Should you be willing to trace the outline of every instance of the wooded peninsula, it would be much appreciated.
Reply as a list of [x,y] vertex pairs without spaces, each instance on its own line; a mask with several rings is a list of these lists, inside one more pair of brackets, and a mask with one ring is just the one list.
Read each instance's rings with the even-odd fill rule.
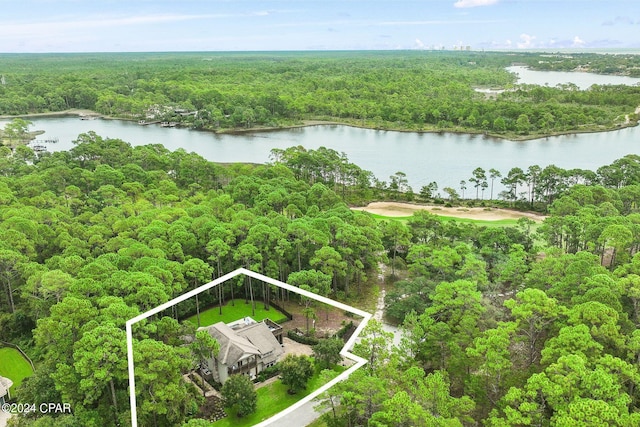
[[[558,87],[515,85],[516,77],[504,68],[519,63],[538,70],[576,70],[628,76],[640,76],[640,62],[637,55],[560,54],[432,51],[363,52],[173,53],[61,54],[1,55],[0,116],[87,109],[111,117],[154,122],[171,122],[196,129],[222,131],[293,126],[316,120],[335,122],[378,129],[480,133],[514,139],[522,139],[554,134],[610,130],[637,123],[640,86],[598,85],[583,91],[569,84]],[[488,94],[479,89],[497,89]]]

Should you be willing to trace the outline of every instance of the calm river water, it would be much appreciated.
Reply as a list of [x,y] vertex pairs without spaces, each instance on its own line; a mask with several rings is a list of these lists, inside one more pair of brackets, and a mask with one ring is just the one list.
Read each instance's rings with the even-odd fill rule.
[[629,77],[625,76],[606,75],[578,72],[534,71],[522,66],[513,66],[505,68],[509,71],[518,75],[518,83],[527,84],[533,84],[554,87],[559,84],[564,84],[573,83],[581,89],[587,89],[592,85],[633,85],[640,84],[640,78]]
[[271,149],[301,145],[311,150],[323,146],[345,152],[350,160],[365,169],[372,171],[378,179],[388,181],[388,177],[398,171],[406,172],[410,184],[416,190],[432,181],[438,182],[440,188],[448,186],[458,189],[460,180],[468,180],[475,167],[494,168],[505,174],[513,167],[526,168],[534,163],[543,167],[552,163],[563,168],[595,169],[627,154],[640,152],[640,127],[628,128],[612,132],[560,136],[528,141],[511,141],[464,134],[445,134],[380,131],[333,125],[325,125],[269,132],[235,135],[221,135],[184,129],[137,125],[136,123],[112,120],[100,120],[82,121],[75,117],[58,118],[33,118],[34,128],[47,131],[38,138],[57,137],[61,142],[48,146],[51,151],[67,150],[73,147],[72,141],[81,133],[92,130],[103,137],[118,138],[135,145],[159,143],[171,150],[180,148],[195,152],[212,161],[268,163]]
[[[459,190],[459,181],[468,180],[475,167],[494,168],[505,174],[514,166],[524,168],[536,164],[542,167],[553,164],[563,168],[595,169],[627,154],[640,153],[640,126],[611,132],[560,136],[521,142],[494,139],[478,135],[418,133],[369,130],[344,126],[329,125],[238,135],[217,135],[212,133],[175,128],[162,128],[156,125],[142,126],[132,122],[99,119],[83,121],[75,117],[32,118],[33,129],[45,130],[43,137],[58,137],[60,142],[48,147],[52,151],[67,150],[73,146],[72,142],[79,134],[92,130],[103,137],[118,138],[135,145],[159,143],[171,150],[180,148],[195,152],[212,161],[219,162],[268,162],[271,149],[301,145],[309,149],[325,146],[347,154],[349,160],[372,172],[378,179],[388,181],[390,175],[398,171],[404,172],[415,191],[435,180],[441,188],[449,186]],[[591,75],[584,73],[576,73],[583,79]]]

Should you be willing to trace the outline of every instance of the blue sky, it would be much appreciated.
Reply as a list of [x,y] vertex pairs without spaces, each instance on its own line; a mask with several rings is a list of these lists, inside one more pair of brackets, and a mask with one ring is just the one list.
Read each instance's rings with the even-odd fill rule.
[[92,52],[115,51],[232,51],[255,50],[326,50],[452,48],[459,45],[470,46],[473,50],[592,48],[600,50],[608,48],[640,48],[640,9],[638,0],[428,0],[414,1],[392,0],[348,0],[332,1],[284,0],[278,1],[236,0],[0,0],[0,52]]

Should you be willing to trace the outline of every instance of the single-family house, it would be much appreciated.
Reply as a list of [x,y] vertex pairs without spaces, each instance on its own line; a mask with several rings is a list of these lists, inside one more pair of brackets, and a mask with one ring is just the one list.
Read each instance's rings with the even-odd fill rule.
[[230,324],[220,322],[200,329],[207,330],[211,336],[217,340],[220,346],[218,356],[207,361],[207,366],[215,381],[224,383],[229,376],[235,374],[247,374],[253,379],[264,369],[275,364],[284,352],[282,348],[282,327],[267,319],[261,322],[256,322],[250,318],[245,318]]
[[10,388],[13,384],[12,380],[9,380],[11,379],[0,376],[0,405],[4,404],[7,400],[11,398],[10,393]]

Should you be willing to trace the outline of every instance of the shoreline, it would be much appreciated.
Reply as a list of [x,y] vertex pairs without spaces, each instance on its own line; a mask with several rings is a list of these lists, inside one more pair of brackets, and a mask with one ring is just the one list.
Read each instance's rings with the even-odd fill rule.
[[315,126],[330,125],[352,126],[352,125],[335,121],[307,120],[303,120],[303,122],[299,124],[295,124],[280,126],[254,127],[246,128],[228,128],[216,130],[202,129],[205,131],[213,132],[217,134],[242,134],[249,133],[270,132]]
[[214,130],[202,129],[202,131],[212,132],[218,134],[240,134],[284,131],[292,129],[316,126],[346,126],[350,127],[377,131],[410,133],[425,134],[451,134],[477,136],[485,138],[491,138],[516,142],[539,140],[559,136],[585,134],[588,133],[600,133],[613,132],[632,127],[638,126],[640,122],[630,122],[621,124],[614,128],[608,129],[570,130],[572,131],[555,132],[549,134],[518,136],[494,134],[481,131],[447,129],[437,130],[424,130],[393,128],[370,127],[347,122],[315,120],[306,120],[301,124],[296,124],[273,127],[258,127]]
[[[26,118],[33,117],[52,117],[75,116],[83,116],[99,118],[110,118],[94,111],[90,110],[82,109],[71,109],[55,112],[32,113],[15,115],[0,115],[0,119]],[[118,119],[116,118],[111,118],[112,119]]]
[[[479,130],[441,129],[413,129],[391,128],[373,127],[345,121],[308,119],[296,124],[277,126],[240,128],[210,129],[204,128],[197,131],[210,132],[217,134],[239,134],[269,132],[274,132],[314,126],[345,126],[378,131],[401,132],[423,134],[451,134],[477,136],[485,138],[492,138],[516,142],[547,139],[556,136],[575,135],[589,133],[599,133],[612,132],[638,126],[640,121],[627,120],[613,128],[576,130],[565,131],[536,135],[502,135]],[[0,119],[24,118],[77,116],[82,117],[99,118],[107,120],[137,121],[136,119],[104,115],[93,110],[81,109],[70,109],[56,112],[32,113],[16,115],[0,115]],[[640,112],[639,106],[634,113]]]
[[[350,127],[377,131],[425,134],[451,134],[477,136],[485,138],[491,138],[516,142],[539,140],[559,136],[585,134],[588,133],[600,133],[613,132],[632,127],[638,126],[640,122],[631,122],[619,125],[615,128],[607,129],[574,130],[563,132],[556,132],[548,134],[536,135],[518,136],[514,137],[480,131],[447,129],[439,130],[424,130],[393,128],[370,127],[347,122],[334,121],[330,120],[325,121],[321,120],[306,120],[300,124],[296,124],[280,126],[241,128],[228,128],[216,130],[210,129],[199,129],[199,131],[210,132],[217,134],[228,134],[230,135],[239,134],[285,131],[291,129],[302,128],[316,126],[346,126]],[[106,119],[119,120],[133,120],[102,116]]]

